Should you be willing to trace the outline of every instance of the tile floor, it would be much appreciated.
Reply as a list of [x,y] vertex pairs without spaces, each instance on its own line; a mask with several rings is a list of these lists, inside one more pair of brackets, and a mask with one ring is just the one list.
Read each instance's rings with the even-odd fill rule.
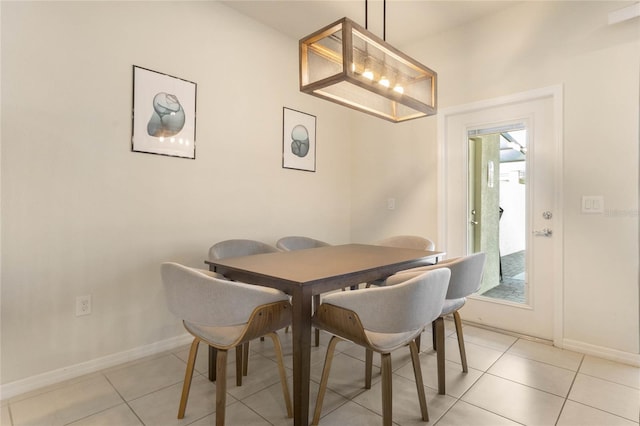
[[[446,363],[447,395],[437,395],[436,363],[435,352],[430,348],[431,336],[427,331],[422,339],[423,349],[420,355],[431,425],[557,425],[638,426],[640,411],[640,369],[552,347],[547,344],[514,337],[471,326],[464,326],[469,372],[462,374],[453,326],[447,320]],[[13,398],[2,402],[0,425],[31,425],[118,426],[213,425],[215,420],[215,385],[206,379],[206,348],[201,347],[185,419],[178,421],[176,417],[188,347],[142,359]],[[234,366],[229,367],[227,425],[255,426],[270,425],[293,425],[292,420],[286,418],[272,345],[268,340],[252,342],[249,372],[241,387],[235,387]],[[338,344],[320,425],[381,425],[379,369],[374,369],[374,383],[371,390],[363,390],[364,350],[347,342]],[[395,425],[422,425],[408,350],[401,349],[393,354],[393,420]],[[312,350],[312,377],[311,400],[314,405],[328,337],[325,333],[321,346]],[[291,366],[291,334],[281,333],[287,366]]]

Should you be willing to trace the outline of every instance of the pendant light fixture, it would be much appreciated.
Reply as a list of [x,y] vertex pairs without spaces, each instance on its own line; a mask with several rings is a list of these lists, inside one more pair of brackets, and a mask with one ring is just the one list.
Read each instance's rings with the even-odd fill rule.
[[[339,20],[319,30],[300,40],[299,44],[300,62],[300,91],[394,122],[399,122],[435,114],[437,110],[437,73],[386,43],[386,0],[384,4],[385,11],[383,19],[384,35],[381,39],[346,17]],[[367,0],[365,0],[365,15],[367,15]]]

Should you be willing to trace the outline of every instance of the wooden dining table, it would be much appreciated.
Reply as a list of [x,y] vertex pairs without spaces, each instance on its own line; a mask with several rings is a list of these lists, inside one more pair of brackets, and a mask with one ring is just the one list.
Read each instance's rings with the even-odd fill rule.
[[269,253],[206,261],[210,270],[220,273],[230,279],[256,285],[280,289],[292,297],[293,378],[294,396],[294,426],[307,426],[309,422],[310,371],[312,316],[313,312],[312,303],[313,297],[319,294],[385,278],[401,270],[436,262],[445,252],[439,252],[360,244],[346,244],[283,252]]

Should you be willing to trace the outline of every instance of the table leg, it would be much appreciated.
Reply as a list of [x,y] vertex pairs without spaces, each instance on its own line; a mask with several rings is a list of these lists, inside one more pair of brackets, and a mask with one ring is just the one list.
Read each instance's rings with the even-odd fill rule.
[[303,288],[295,290],[292,294],[293,315],[292,322],[293,354],[293,379],[294,401],[294,426],[308,426],[309,422],[310,364],[311,351],[312,307],[312,297],[311,293]]

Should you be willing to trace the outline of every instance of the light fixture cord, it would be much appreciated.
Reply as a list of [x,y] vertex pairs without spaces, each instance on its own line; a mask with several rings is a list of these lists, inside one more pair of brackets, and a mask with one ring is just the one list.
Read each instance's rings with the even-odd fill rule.
[[383,0],[383,41],[386,41],[386,0]]
[[[386,41],[386,0],[383,0],[383,41]],[[369,30],[368,29],[368,0],[365,0],[365,29]]]
[[368,0],[365,0],[365,29],[369,30],[368,29]]

